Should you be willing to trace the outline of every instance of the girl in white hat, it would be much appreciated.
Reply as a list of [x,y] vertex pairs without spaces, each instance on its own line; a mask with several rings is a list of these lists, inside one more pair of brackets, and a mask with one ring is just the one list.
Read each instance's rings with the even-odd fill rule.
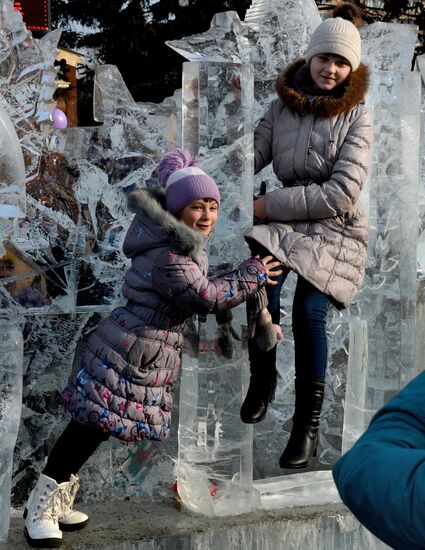
[[[365,183],[371,160],[372,130],[371,116],[363,103],[369,82],[368,69],[361,61],[361,43],[359,31],[352,22],[340,16],[324,20],[313,33],[304,58],[286,68],[277,79],[278,98],[272,102],[255,130],[255,173],[259,172],[271,162],[282,187],[257,198],[254,203],[254,214],[257,222],[245,237],[254,253],[264,255],[271,253],[285,265],[279,285],[267,289],[268,307],[272,323],[279,324],[281,287],[290,269],[298,275],[293,304],[292,324],[295,346],[295,408],[291,436],[280,460],[281,468],[305,468],[317,452],[320,415],[324,397],[327,356],[326,321],[329,304],[345,309],[357,294],[363,279],[367,254],[367,221],[359,196]],[[247,423],[256,423],[264,418],[276,384],[276,346],[263,345],[265,340],[254,335],[249,341],[251,383],[241,410],[241,419]],[[344,2],[333,14],[358,19],[358,7]],[[256,310],[250,299],[247,310]]]

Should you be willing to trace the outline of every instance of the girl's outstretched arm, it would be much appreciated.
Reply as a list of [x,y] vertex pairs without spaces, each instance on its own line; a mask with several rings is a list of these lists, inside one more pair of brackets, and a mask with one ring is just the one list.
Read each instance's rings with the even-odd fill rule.
[[[269,272],[272,268],[278,266],[279,262],[272,261],[270,257],[261,261],[255,258],[250,258],[241,263],[236,269],[222,276],[209,280],[203,273],[198,264],[186,256],[168,252],[163,254],[156,260],[152,275],[155,289],[174,303],[176,307],[190,313],[211,313],[235,307],[246,300],[252,294],[267,283],[272,281],[268,277]],[[278,274],[280,272],[273,272],[273,276]]]

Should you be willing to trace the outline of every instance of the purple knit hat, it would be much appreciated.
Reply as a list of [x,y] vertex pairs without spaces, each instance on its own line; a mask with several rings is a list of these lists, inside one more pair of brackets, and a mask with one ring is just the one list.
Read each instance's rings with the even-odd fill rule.
[[183,208],[192,202],[199,199],[206,198],[215,199],[220,206],[220,195],[218,187],[214,180],[209,176],[200,168],[198,159],[191,154],[189,150],[183,149],[177,149],[165,155],[160,162],[158,168],[158,176],[160,184],[165,187],[167,208],[171,213],[176,214]]

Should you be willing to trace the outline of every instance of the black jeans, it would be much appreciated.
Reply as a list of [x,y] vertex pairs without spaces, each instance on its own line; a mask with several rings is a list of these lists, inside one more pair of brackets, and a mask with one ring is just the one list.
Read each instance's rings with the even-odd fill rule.
[[42,473],[53,479],[58,483],[69,481],[71,474],[76,475],[80,468],[90,457],[95,451],[101,443],[109,438],[109,434],[106,434],[93,427],[87,426],[71,420],[56,442],[49,456],[47,464]]

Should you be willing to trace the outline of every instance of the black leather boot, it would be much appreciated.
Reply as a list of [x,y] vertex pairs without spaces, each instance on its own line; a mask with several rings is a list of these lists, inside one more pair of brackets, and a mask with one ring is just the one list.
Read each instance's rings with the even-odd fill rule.
[[248,339],[248,343],[249,359],[251,374],[249,387],[240,411],[240,415],[243,422],[249,424],[257,423],[264,419],[266,414],[269,402],[273,401],[277,381],[276,360],[276,346],[267,352],[262,351],[254,339]]
[[281,468],[304,468],[310,465],[312,457],[317,455],[317,451],[319,436],[320,415],[324,397],[325,382],[311,380],[305,381],[296,379],[295,387],[296,391],[295,408],[292,431],[287,445],[280,459],[279,463]]

